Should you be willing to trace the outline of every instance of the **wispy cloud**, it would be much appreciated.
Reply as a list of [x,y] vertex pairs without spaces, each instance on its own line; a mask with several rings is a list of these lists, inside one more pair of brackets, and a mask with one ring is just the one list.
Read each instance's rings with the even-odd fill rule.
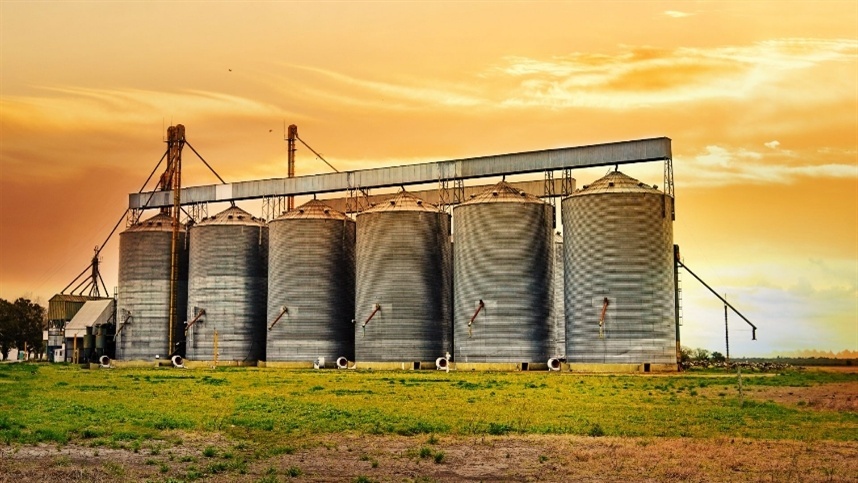
[[694,15],[693,13],[689,13],[675,10],[666,10],[668,11],[664,11],[664,15],[665,15],[672,18],[684,18],[689,17]]
[[345,103],[399,110],[405,109],[424,108],[427,104],[439,107],[468,108],[488,104],[488,99],[477,95],[475,89],[442,83],[437,81],[429,82],[410,81],[398,83],[364,79],[316,67],[287,64],[287,67],[302,70],[320,76],[339,85],[351,87],[352,91],[347,94],[337,91],[324,90],[317,87],[305,87],[304,91],[320,97],[325,97]]
[[589,54],[577,53],[549,59],[511,57],[493,70],[495,76],[517,79],[519,91],[503,100],[506,106],[540,106],[554,108],[582,107],[617,108],[624,109],[721,98],[742,98],[765,84],[777,81],[791,71],[810,68],[823,62],[858,61],[858,41],[849,39],[829,40],[792,38],[767,41],[744,46],[729,46],[713,48],[692,48],[662,49],[643,47],[627,47],[615,54]]
[[674,159],[681,165],[683,183],[687,186],[706,187],[713,187],[740,184],[789,184],[800,178],[858,178],[858,165],[850,162],[817,164],[788,164],[783,162],[784,153],[759,152],[743,148],[731,149],[715,145],[708,145],[702,152],[690,157],[679,156]]

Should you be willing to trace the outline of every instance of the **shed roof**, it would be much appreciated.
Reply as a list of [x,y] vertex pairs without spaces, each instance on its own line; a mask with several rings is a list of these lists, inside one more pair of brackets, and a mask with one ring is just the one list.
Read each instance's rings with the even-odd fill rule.
[[85,328],[103,324],[108,322],[113,313],[113,299],[88,300],[65,328],[65,337],[74,337],[76,332],[80,338],[85,332]]

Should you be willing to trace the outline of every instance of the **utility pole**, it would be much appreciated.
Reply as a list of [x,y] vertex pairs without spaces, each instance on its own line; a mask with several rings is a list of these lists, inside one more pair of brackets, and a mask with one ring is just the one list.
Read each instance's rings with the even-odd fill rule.
[[729,338],[728,321],[728,306],[726,302],[727,295],[725,293],[724,298],[724,309],[725,331],[726,353],[726,360],[729,361],[730,359]]

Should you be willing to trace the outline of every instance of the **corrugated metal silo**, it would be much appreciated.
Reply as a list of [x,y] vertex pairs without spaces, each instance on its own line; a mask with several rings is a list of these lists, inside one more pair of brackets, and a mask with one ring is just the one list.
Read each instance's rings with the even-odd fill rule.
[[268,230],[263,221],[252,216],[240,208],[234,206],[200,222],[190,228],[190,257],[187,310],[187,320],[189,324],[186,352],[188,360],[210,361],[215,359],[215,332],[217,335],[217,360],[226,362],[252,363],[265,358],[266,333],[267,269]]
[[673,266],[672,198],[660,191],[616,170],[561,201],[564,231],[565,274],[565,298],[567,338],[567,358],[570,363],[609,364],[676,364],[675,310]]
[[553,291],[553,232],[554,208],[536,197],[515,189],[504,181],[454,208],[455,257],[454,262],[454,282],[455,298],[454,334],[455,358],[456,363],[510,362],[545,363],[554,352],[551,338]]
[[552,334],[551,338],[553,346],[553,357],[563,357],[566,352],[566,332],[564,308],[565,307],[564,286],[564,263],[563,240],[561,234],[557,233],[554,236],[553,264],[554,269],[552,282],[553,300],[552,325]]
[[333,210],[321,201],[312,200],[270,222],[268,306],[267,362],[289,361],[300,362],[314,361],[321,357],[332,363],[340,356],[354,361],[354,327],[352,323],[355,306],[355,222],[341,212]]
[[[169,347],[170,289],[172,232],[171,217],[163,212],[146,220],[133,225],[120,234],[120,253],[117,312],[116,357],[121,360],[153,360],[156,356],[166,358],[174,351]],[[182,316],[186,312],[188,259],[185,228],[182,224],[179,235],[179,257],[176,317],[173,337],[174,341],[182,340]]]
[[450,233],[450,215],[402,190],[387,201],[365,211],[357,216],[356,269],[355,361],[378,362],[431,362],[451,350],[452,283]]

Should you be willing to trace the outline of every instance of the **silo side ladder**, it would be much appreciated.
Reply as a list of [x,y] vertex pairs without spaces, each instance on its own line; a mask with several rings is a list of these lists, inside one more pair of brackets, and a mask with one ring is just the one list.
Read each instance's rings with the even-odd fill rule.
[[602,339],[604,338],[604,325],[606,314],[609,304],[609,300],[606,296],[603,301],[603,305],[599,322],[599,338]]
[[480,312],[485,306],[485,305],[482,299],[480,299],[478,303],[478,307],[477,309],[471,318],[468,323],[468,328],[469,338],[472,337],[472,325],[477,316]]

